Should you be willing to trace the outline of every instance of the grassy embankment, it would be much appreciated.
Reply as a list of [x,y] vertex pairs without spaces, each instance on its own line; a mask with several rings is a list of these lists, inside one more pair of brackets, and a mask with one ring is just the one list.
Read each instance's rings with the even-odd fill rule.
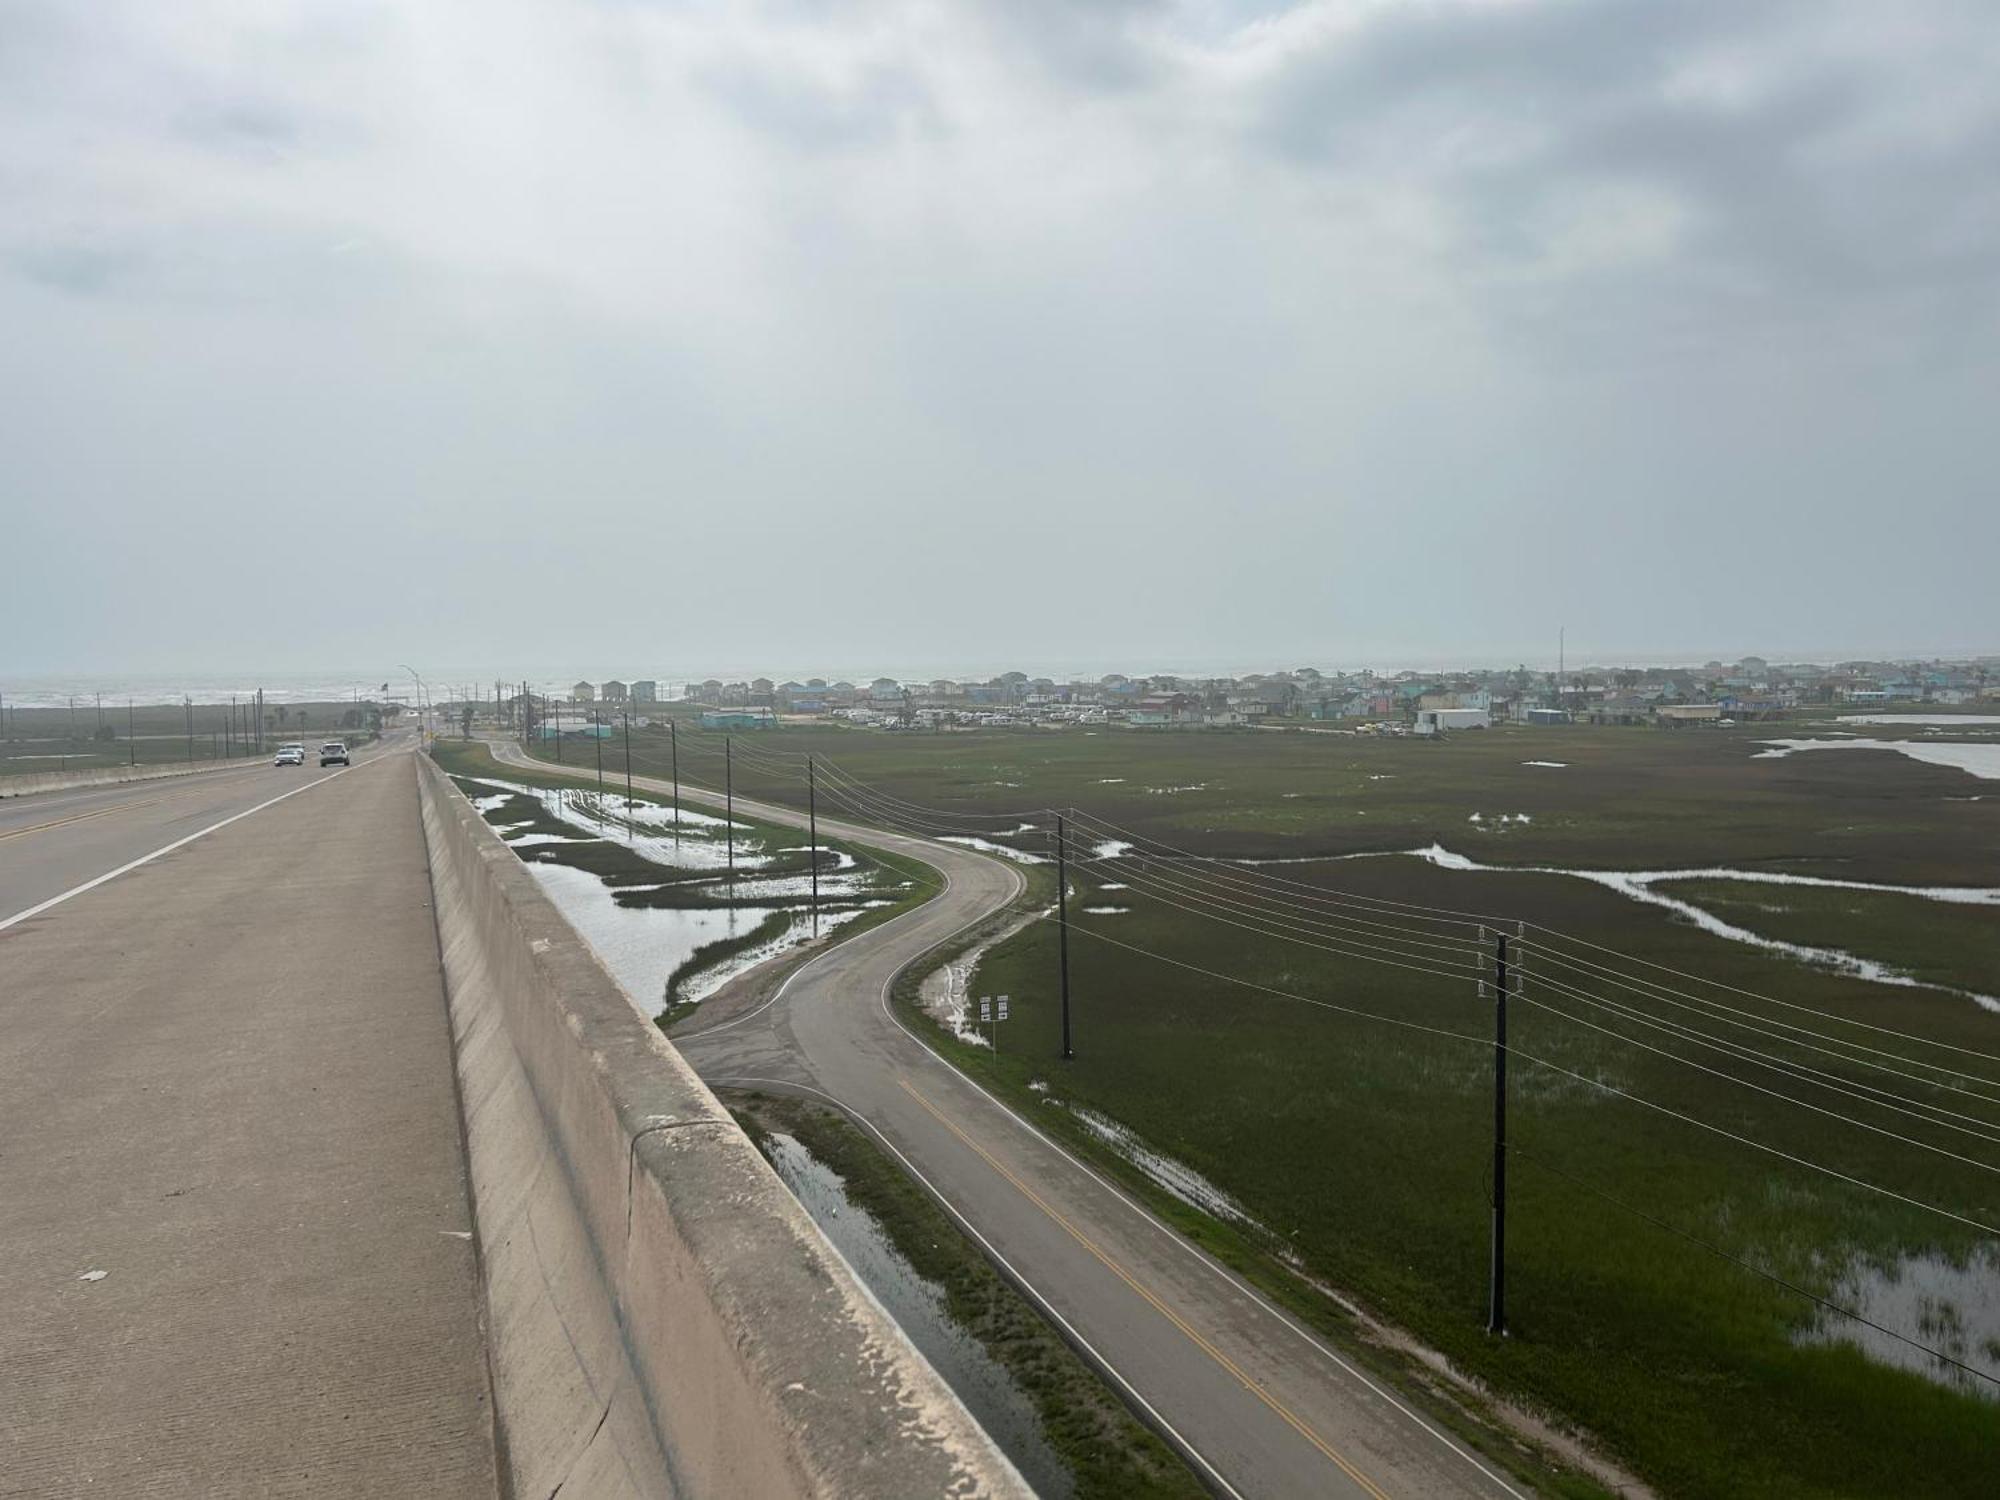
[[869,1214],[918,1275],[943,1290],[949,1316],[983,1345],[1034,1404],[1049,1444],[1075,1476],[1078,1500],[1195,1500],[1206,1493],[1178,1457],[1156,1435],[1136,1421],[1117,1398],[1010,1284],[1001,1278],[928,1195],[888,1160],[863,1132],[834,1110],[804,1101],[732,1090],[724,1093],[725,1102],[761,1147],[773,1132],[790,1135],[842,1179],[849,1201]]
[[[1994,1174],[1752,1091],[1739,1077],[1989,1163],[1986,1144],[1800,1082],[1562,997],[1529,970],[1529,998],[1718,1069],[1718,1077],[1524,1003],[1515,1005],[1509,1340],[1484,1336],[1491,1010],[1467,984],[1364,963],[1179,913],[1127,890],[1101,898],[1130,912],[1078,919],[1072,954],[1078,1058],[1057,1058],[1054,933],[1038,923],[986,957],[975,985],[1015,998],[1003,1055],[938,1039],[963,1065],[1082,1149],[1104,1154],[1070,1116],[1027,1087],[1102,1110],[1230,1192],[1259,1227],[1224,1226],[1168,1204],[1189,1231],[1273,1280],[1278,1249],[1508,1394],[1576,1420],[1668,1493],[1819,1496],[1907,1492],[1912,1474],[1935,1496],[1990,1494],[2000,1406],[1799,1338],[1817,1319],[1812,1303],[1682,1238],[1689,1235],[1824,1295],[1843,1266],[1928,1251],[1965,1256],[1982,1233],[1794,1165],[1527,1062],[1529,1054],[1714,1125],[1989,1224],[2000,1223]],[[1222,856],[1328,854],[1445,845],[1494,864],[1663,869],[1728,866],[1900,883],[1991,885],[2000,803],[1956,801],[1978,786],[1961,773],[1866,751],[1755,761],[1755,734],[1574,729],[1499,731],[1437,745],[1308,734],[1017,733],[897,736],[828,730],[757,736],[760,752],[813,750],[901,798],[972,813],[1074,803],[1168,842]],[[1847,980],[1712,935],[1590,883],[1558,875],[1449,872],[1394,858],[1283,867],[1286,878],[1402,901],[1521,917],[1748,992],[1721,996],[1768,1024],[1865,1021],[1980,1053],[2000,1054],[1995,1017],[1958,998]],[[1770,935],[1832,944],[1993,993],[2000,911],[1912,905],[1913,898],[1760,886],[1704,894],[1789,908],[1731,917]],[[1656,996],[1643,1009],[1828,1069],[1845,1086],[1889,1086],[1990,1119],[2000,1111],[1696,1017]],[[1258,992],[1090,939],[1089,933],[1255,984],[1471,1037],[1433,1036]],[[2000,1080],[2000,1065],[1890,1039],[1910,1056],[1955,1056],[1977,1078]],[[789,788],[738,765],[739,791],[782,796]],[[1294,1285],[1286,1294],[1327,1327],[1339,1316]],[[1086,865],[1077,905],[1100,904]]]

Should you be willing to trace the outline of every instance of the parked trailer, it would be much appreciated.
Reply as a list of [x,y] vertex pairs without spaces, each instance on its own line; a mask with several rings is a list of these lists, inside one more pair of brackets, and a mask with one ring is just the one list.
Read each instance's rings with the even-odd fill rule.
[[1419,710],[1415,730],[1419,736],[1434,736],[1456,730],[1490,728],[1492,720],[1488,710],[1460,708]]

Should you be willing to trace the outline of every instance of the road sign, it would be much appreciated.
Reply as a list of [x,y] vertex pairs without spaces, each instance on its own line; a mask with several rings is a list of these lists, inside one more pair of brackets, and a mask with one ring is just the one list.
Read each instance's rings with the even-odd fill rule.
[[997,997],[996,1019],[1002,1021],[1009,1018],[1009,996],[1003,994]]
[[981,1023],[989,1023],[992,1019],[992,1000],[990,996],[980,996],[978,1003],[978,1018]]

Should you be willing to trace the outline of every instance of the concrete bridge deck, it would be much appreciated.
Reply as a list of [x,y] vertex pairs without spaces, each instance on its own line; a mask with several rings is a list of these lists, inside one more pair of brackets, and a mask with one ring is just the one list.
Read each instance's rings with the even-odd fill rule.
[[[12,801],[0,813],[0,1346],[0,1495],[494,1495],[493,1424],[451,1050],[416,789],[405,757],[388,753],[341,772],[259,770]],[[251,808],[258,810],[66,900],[63,893]]]

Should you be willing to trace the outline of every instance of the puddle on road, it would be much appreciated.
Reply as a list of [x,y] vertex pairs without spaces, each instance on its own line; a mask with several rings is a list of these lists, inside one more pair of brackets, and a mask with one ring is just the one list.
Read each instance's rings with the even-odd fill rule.
[[[1960,1265],[1936,1254],[1906,1257],[1889,1267],[1863,1263],[1850,1266],[1829,1295],[1830,1301],[2000,1380],[2000,1250],[1986,1245]],[[1849,1343],[1875,1361],[1918,1373],[1937,1383],[2000,1403],[2000,1388],[1883,1332],[1834,1313],[1822,1312],[1817,1323],[1798,1337],[1802,1344]]]
[[843,1180],[790,1135],[773,1132],[765,1142],[772,1165],[858,1277],[937,1370],[1040,1497],[1068,1497],[1074,1494],[1072,1475],[1047,1441],[1038,1412],[1008,1371],[990,1355],[982,1344],[949,1316],[944,1289],[920,1276],[886,1235],[871,1214],[848,1201]]

